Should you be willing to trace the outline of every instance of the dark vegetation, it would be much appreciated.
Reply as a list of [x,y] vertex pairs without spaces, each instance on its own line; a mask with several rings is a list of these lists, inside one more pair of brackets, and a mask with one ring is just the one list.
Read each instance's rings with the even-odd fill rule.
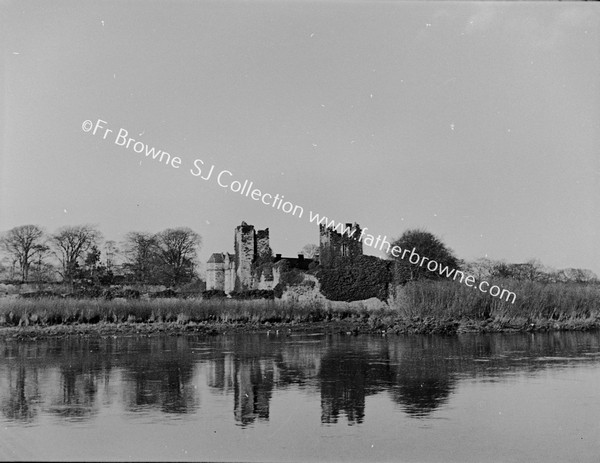
[[274,290],[264,290],[254,289],[252,290],[238,291],[234,291],[230,293],[230,297],[234,299],[274,299]]
[[[430,260],[435,260],[441,265],[454,269],[460,269],[459,261],[452,250],[447,247],[438,237],[424,230],[418,229],[408,230],[399,238],[392,243],[391,247],[398,246],[403,250],[415,251],[422,257],[426,257]],[[427,270],[426,266],[415,265],[409,262],[408,253],[404,259],[393,256],[390,251],[387,255],[394,260],[395,264],[392,270],[394,274],[393,277],[394,281],[399,284],[404,284],[410,281],[427,279],[440,280],[446,278],[438,273]]]
[[352,301],[368,299],[374,297],[378,298],[383,301],[388,299],[389,286],[392,280],[392,262],[379,259],[373,256],[362,255],[354,259],[346,258],[338,259],[336,267],[317,270],[316,274],[321,285],[321,291],[327,299],[338,301]]

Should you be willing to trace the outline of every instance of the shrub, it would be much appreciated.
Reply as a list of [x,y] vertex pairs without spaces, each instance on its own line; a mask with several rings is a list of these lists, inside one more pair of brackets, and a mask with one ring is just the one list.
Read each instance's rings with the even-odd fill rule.
[[264,290],[252,289],[254,290],[236,291],[230,293],[230,296],[235,299],[274,299],[274,290]]
[[114,297],[119,297],[127,299],[139,299],[140,297],[140,293],[138,290],[130,289],[123,289],[114,293]]
[[219,290],[213,289],[211,290],[206,290],[202,292],[202,297],[206,299],[219,298],[226,298],[226,294],[223,290]]
[[178,293],[172,289],[169,288],[162,291],[158,291],[150,294],[150,298],[174,298],[178,297]]
[[304,273],[297,269],[291,269],[281,273],[280,282],[283,286],[289,286],[300,285],[304,280]]
[[284,287],[279,283],[274,287],[273,291],[274,297],[280,299],[282,296],[284,291]]
[[19,294],[19,297],[22,298],[37,299],[41,298],[54,297],[60,297],[60,295],[48,290],[39,290],[41,291],[37,291],[24,293]]

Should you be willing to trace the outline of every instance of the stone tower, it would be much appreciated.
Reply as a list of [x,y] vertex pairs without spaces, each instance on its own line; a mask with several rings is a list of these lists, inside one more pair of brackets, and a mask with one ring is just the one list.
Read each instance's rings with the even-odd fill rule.
[[267,258],[271,256],[271,249],[269,243],[269,229],[261,230],[255,230],[253,225],[249,225],[244,221],[240,226],[236,227],[234,237],[235,269],[235,290],[240,291],[252,289],[253,285],[253,263],[260,258]]
[[357,224],[347,223],[343,234],[331,227],[327,227],[321,223],[319,227],[319,256],[320,264],[324,267],[330,267],[334,266],[336,260],[341,257],[353,259],[363,254],[362,242],[359,239],[361,232],[360,226]]
[[235,290],[239,291],[250,288],[252,283],[252,263],[255,257],[256,250],[255,233],[254,227],[244,222],[235,228],[234,243],[235,265],[236,273]]
[[227,293],[233,292],[235,280],[234,255],[227,253],[213,253],[207,262],[206,271],[206,286],[207,290],[221,290]]

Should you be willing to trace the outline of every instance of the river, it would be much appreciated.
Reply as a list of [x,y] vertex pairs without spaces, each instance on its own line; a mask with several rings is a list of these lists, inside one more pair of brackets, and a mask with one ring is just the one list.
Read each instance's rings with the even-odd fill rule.
[[285,331],[278,333],[196,336],[58,338],[28,343],[0,341],[0,460],[73,460],[395,461],[406,462],[596,462],[600,456],[600,332],[587,332],[438,336],[352,336],[317,333],[298,334]]

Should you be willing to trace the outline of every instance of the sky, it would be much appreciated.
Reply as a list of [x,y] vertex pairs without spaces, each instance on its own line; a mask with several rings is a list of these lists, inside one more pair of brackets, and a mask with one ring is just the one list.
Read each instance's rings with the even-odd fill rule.
[[[273,252],[294,257],[306,243],[318,243],[318,227],[308,219],[311,211],[341,222],[357,222],[375,236],[399,237],[406,229],[423,228],[438,236],[463,260],[485,257],[518,263],[534,259],[554,268],[588,268],[600,275],[600,5],[581,2],[515,2],[217,1],[0,1],[1,73],[0,231],[31,223],[53,232],[63,225],[96,224],[106,239],[119,241],[130,231],[154,232],[185,225],[203,236],[199,259],[204,263],[213,252],[233,252],[234,228],[244,220],[258,229],[269,228]],[[247,180],[263,193],[278,194],[304,209],[303,217],[288,214],[219,185],[215,176],[225,169],[222,184]],[[156,148],[182,159],[177,168],[133,149]],[[207,181],[193,175],[196,159],[215,169]],[[128,149],[117,136],[122,128],[132,140]],[[96,132],[84,130],[86,120],[97,125]],[[380,251],[364,246],[365,253],[382,256]]]

